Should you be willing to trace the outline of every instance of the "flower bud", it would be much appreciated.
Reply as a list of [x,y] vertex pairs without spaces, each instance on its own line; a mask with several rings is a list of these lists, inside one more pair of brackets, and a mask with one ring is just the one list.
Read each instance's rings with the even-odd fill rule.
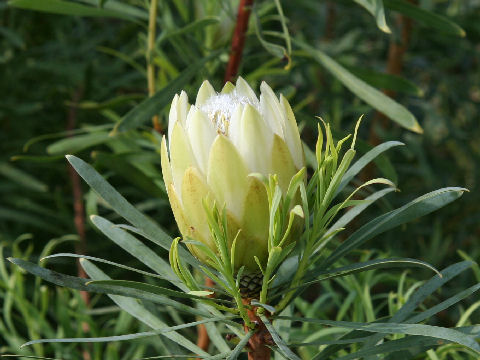
[[[235,86],[228,82],[219,94],[207,80],[203,83],[197,94],[195,105],[190,105],[185,91],[175,96],[171,105],[168,128],[168,147],[164,136],[161,147],[162,171],[170,202],[176,221],[183,237],[201,242],[217,253],[217,248],[210,231],[204,206],[205,198],[208,204],[216,203],[218,207],[226,211],[229,248],[237,235],[234,263],[237,270],[244,265],[247,270],[258,271],[255,255],[263,266],[268,258],[269,205],[266,187],[256,174],[267,176],[276,174],[281,192],[285,194],[291,179],[304,165],[304,154],[294,114],[287,100],[281,95],[279,99],[266,83],[262,82],[260,100],[244,79],[239,78]],[[190,251],[202,261],[206,261],[206,256],[196,245],[188,244]]]

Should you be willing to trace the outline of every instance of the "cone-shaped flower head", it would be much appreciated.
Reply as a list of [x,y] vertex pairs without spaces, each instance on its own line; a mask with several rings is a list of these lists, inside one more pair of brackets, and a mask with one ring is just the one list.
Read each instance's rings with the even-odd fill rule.
[[[175,96],[171,105],[168,128],[168,150],[164,136],[161,151],[162,171],[170,202],[176,221],[183,236],[201,242],[217,253],[216,246],[211,235],[204,206],[204,199],[211,203],[215,201],[219,208],[226,208],[229,247],[238,233],[235,249],[235,269],[245,266],[248,270],[259,271],[254,256],[264,265],[268,256],[269,209],[268,198],[265,186],[253,173],[259,173],[265,176],[276,173],[280,189],[285,193],[291,179],[304,165],[304,156],[295,117],[289,104],[283,96],[277,97],[266,83],[262,82],[260,100],[244,79],[239,78],[235,86],[228,82],[219,94],[208,81],[204,82],[198,92],[195,105],[190,105],[185,91]],[[205,262],[205,254],[194,245],[189,245],[190,251],[201,260]]]

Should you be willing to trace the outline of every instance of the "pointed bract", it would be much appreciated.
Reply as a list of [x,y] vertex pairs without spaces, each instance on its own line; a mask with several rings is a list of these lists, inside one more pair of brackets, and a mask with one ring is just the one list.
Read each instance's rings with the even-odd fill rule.
[[203,202],[208,198],[211,193],[200,172],[194,167],[189,167],[185,172],[182,185],[182,200],[185,217],[189,223],[189,234],[194,239],[198,239],[198,235],[207,242],[208,247],[214,247],[214,242],[210,239],[209,232],[209,228],[206,214]]
[[248,84],[242,77],[237,78],[236,87],[237,95],[246,97],[249,99],[254,102],[258,102],[258,99],[255,93]]
[[192,107],[187,119],[187,131],[192,150],[198,165],[203,174],[206,174],[209,154],[211,146],[217,134],[212,123],[204,113],[195,107]]
[[207,182],[209,186],[215,194],[219,202],[220,207],[225,206],[239,220],[243,213],[243,201],[247,188],[247,179],[248,171],[244,161],[235,147],[224,135],[218,135],[211,148],[207,173]]
[[205,80],[202,84],[197,94],[195,106],[199,107],[205,103],[209,98],[216,95],[216,93],[213,87],[208,80]]
[[181,187],[185,170],[191,166],[195,166],[196,162],[192,152],[190,143],[181,124],[178,121],[174,126],[172,133],[170,145],[170,160],[173,182],[176,190],[181,194]]
[[[271,150],[273,138],[273,134],[256,109],[252,106],[247,104],[243,111],[240,124],[240,142],[237,146],[249,169],[249,173],[256,172],[264,174],[268,174],[269,168],[270,170],[269,164],[271,161]],[[259,154],[259,150],[263,151]]]
[[293,159],[298,170],[304,166],[304,154],[301,140],[294,114],[288,101],[280,94],[280,103],[283,107],[286,115],[285,130],[285,141],[291,153]]

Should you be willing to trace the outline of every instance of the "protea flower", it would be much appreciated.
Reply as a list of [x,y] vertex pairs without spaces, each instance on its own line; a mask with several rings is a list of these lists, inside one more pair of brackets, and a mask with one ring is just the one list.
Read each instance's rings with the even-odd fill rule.
[[[227,217],[229,246],[238,233],[235,250],[235,269],[242,267],[253,272],[259,271],[254,256],[264,265],[268,257],[269,203],[265,186],[254,173],[265,175],[276,174],[280,188],[285,193],[291,179],[304,165],[304,156],[295,117],[287,100],[281,94],[279,99],[264,81],[260,87],[261,91],[260,100],[244,79],[238,78],[236,86],[228,82],[218,94],[207,80],[203,83],[197,94],[195,105],[190,105],[185,91],[173,98],[169,115],[168,136],[168,152],[165,137],[162,142],[161,152],[162,172],[175,218],[183,237],[198,241],[217,251],[210,231],[204,206],[204,199],[225,208]],[[204,253],[194,245],[189,245],[190,251],[202,261],[206,261]]]

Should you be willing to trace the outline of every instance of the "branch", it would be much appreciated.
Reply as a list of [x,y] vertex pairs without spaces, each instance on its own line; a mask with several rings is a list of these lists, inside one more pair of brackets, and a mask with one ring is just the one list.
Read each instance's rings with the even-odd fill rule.
[[[75,252],[78,254],[87,254],[87,245],[85,225],[85,210],[83,200],[83,193],[80,178],[78,174],[74,169],[71,164],[68,164],[68,171],[72,187],[74,216],[74,222],[76,230],[80,240],[79,242],[75,244]],[[81,86],[74,94],[71,105],[68,110],[67,129],[69,132],[68,138],[74,136],[71,132],[76,126],[77,110],[77,106],[83,94],[83,89]],[[78,258],[77,260],[77,272],[79,277],[83,278],[87,278],[87,275],[80,263]],[[89,293],[86,291],[80,291],[80,295],[87,306],[89,305],[90,301]],[[91,360],[90,352],[86,349],[82,352],[83,360]],[[90,330],[88,322],[82,322],[82,329],[86,334]]]
[[[400,29],[400,40],[393,37],[391,38],[389,48],[386,73],[394,75],[401,75],[404,62],[404,56],[407,50],[409,44],[412,27],[412,20],[402,15],[398,15],[397,20],[397,24]],[[378,145],[381,140],[375,130],[375,129],[379,124],[383,129],[388,127],[387,119],[384,114],[377,112],[374,117],[371,125],[370,132],[369,141],[371,145]],[[395,97],[396,93],[391,90],[384,90],[383,92],[390,97]],[[414,2],[413,0],[409,2]]]
[[232,80],[238,73],[239,66],[242,58],[242,55],[245,42],[245,35],[248,27],[249,17],[251,12],[251,8],[253,4],[253,0],[240,0],[238,11],[236,24],[234,32],[232,39],[232,43],[229,60],[226,70],[224,81],[225,83]]

